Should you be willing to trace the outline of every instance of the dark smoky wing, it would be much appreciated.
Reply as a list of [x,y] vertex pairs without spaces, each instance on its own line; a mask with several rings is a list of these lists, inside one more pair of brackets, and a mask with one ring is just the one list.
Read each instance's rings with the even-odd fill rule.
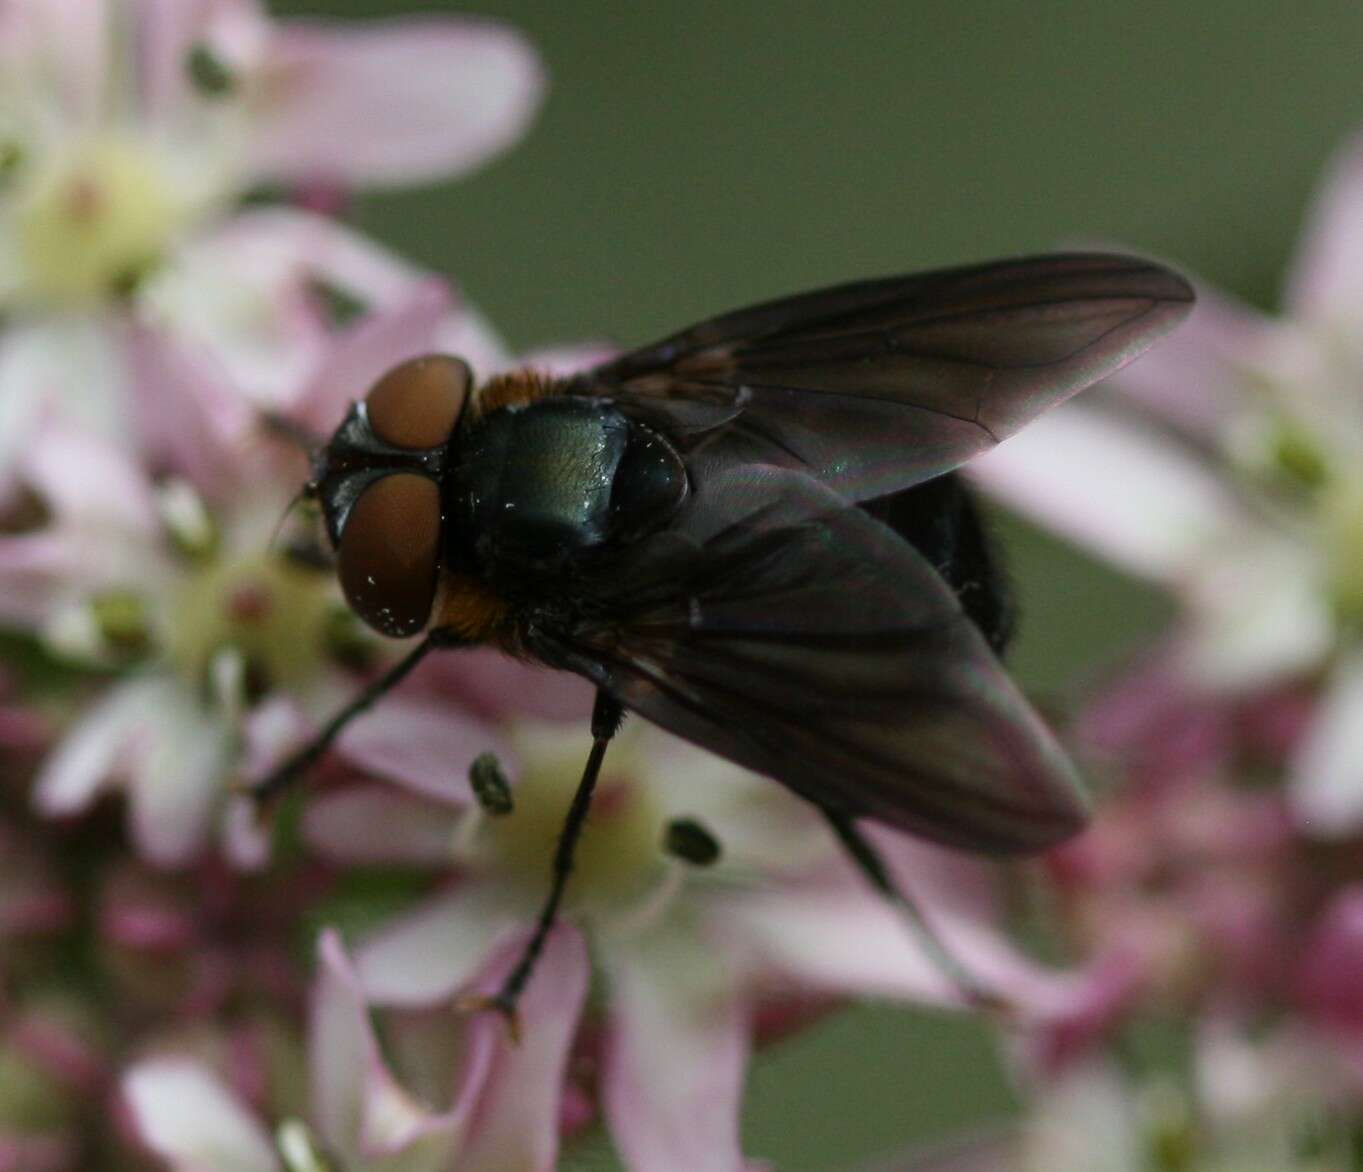
[[807,472],[853,500],[873,499],[943,473],[1007,437],[1043,411],[1131,361],[1177,324],[1190,310],[1194,293],[1182,278],[1155,263],[1113,254],[1060,254],[849,284],[771,302],[717,317],[585,373],[570,385],[575,393],[612,395],[682,442],[717,444],[739,461],[775,463]]
[[711,467],[673,526],[615,555],[576,586],[579,617],[533,623],[530,649],[551,664],[584,674],[628,707],[668,730],[785,784],[815,802],[879,820],[939,842],[989,853],[1041,849],[1075,832],[1086,817],[1082,791],[1064,753],[1015,687],[947,586],[919,554],[893,531],[806,475],[769,467]]

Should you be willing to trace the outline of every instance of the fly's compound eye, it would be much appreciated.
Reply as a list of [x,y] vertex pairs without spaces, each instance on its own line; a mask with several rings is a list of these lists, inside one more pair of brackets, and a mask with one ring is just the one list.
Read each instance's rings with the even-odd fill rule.
[[373,482],[363,490],[348,517],[338,545],[337,568],[342,589],[349,604],[366,624],[383,634],[397,638],[419,633],[430,617],[436,587],[441,528],[439,489],[433,479],[412,473],[392,473]]
[[389,371],[375,383],[364,401],[370,427],[377,438],[395,447],[417,450],[427,450],[444,445],[453,431],[470,390],[472,379],[470,368],[462,359],[443,355],[429,355],[408,360]]

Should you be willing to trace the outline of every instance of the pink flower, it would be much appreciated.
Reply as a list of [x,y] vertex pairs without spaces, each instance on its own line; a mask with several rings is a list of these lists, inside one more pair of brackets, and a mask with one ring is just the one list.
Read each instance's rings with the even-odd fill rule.
[[1337,892],[1312,927],[1295,968],[1295,993],[1298,1005],[1320,1028],[1326,1043],[1339,1049],[1355,1071],[1354,1080],[1363,1087],[1363,886],[1353,884]]
[[[181,3],[176,0],[17,0],[0,10],[0,303],[0,474],[5,472],[43,404],[57,404],[95,433],[122,441],[132,437],[128,404],[139,382],[128,347],[130,329],[172,332],[189,317],[191,336],[253,334],[251,350],[232,349],[236,367],[253,360],[263,370],[264,345],[277,351],[307,329],[294,304],[258,303],[257,286],[234,287],[236,262],[222,274],[211,268],[215,258],[235,256],[213,235],[242,193],[262,181],[337,185],[405,183],[466,172],[516,140],[538,104],[542,81],[535,55],[512,30],[483,19],[419,18],[357,26],[307,22],[273,23],[256,0]],[[282,360],[258,390],[262,394],[296,373]],[[243,234],[261,231],[257,215]]]
[[1318,194],[1287,289],[1285,316],[1272,320],[1206,289],[1184,330],[1097,394],[1050,414],[1029,431],[971,467],[1001,497],[1117,564],[1172,590],[1181,603],[1178,634],[1170,649],[1188,689],[1212,694],[1250,696],[1321,672],[1329,681],[1293,754],[1289,785],[1294,815],[1311,835],[1338,836],[1363,828],[1363,658],[1357,635],[1363,611],[1363,353],[1363,291],[1358,274],[1363,252],[1363,146],[1353,142],[1338,156]]
[[[922,950],[911,931],[853,870],[815,810],[780,787],[642,725],[632,724],[613,742],[569,888],[567,920],[586,935],[611,992],[601,1019],[589,1018],[580,1034],[600,1060],[599,1083],[583,1088],[598,1097],[620,1152],[633,1170],[748,1168],[738,1142],[738,1103],[756,1022],[775,1006],[868,995],[959,1006],[959,992]],[[383,857],[450,869],[448,885],[359,944],[356,969],[367,995],[380,1005],[419,1007],[444,1004],[477,983],[489,960],[522,942],[545,889],[552,846],[587,750],[585,726],[523,721],[510,725],[505,766],[513,780],[513,812],[499,815],[480,810],[469,793],[437,800],[359,787],[324,795],[306,811],[306,837],[333,861],[375,859],[375,817],[383,810]],[[942,938],[976,976],[1014,1004],[1031,1025],[1073,1013],[1086,981],[1045,971],[1022,957],[994,930],[987,872],[983,866],[894,834],[873,830],[897,877],[926,909]],[[668,850],[669,829],[683,824],[718,843],[718,859],[698,863]],[[553,979],[537,971],[531,990]]]
[[1309,896],[1312,879],[1281,792],[1269,786],[1241,786],[1238,779],[1252,765],[1270,779],[1284,759],[1252,756],[1259,743],[1244,734],[1253,726],[1232,703],[1212,703],[1190,694],[1162,651],[1142,662],[1096,698],[1075,724],[1095,776],[1120,782],[1085,833],[1053,852],[1047,860],[1063,914],[1058,921],[1081,956],[1125,957],[1133,984],[1122,1016],[1165,1001],[1193,1012],[1207,999],[1229,996],[1272,1002],[1281,995],[1285,958],[1296,948],[1295,907]]
[[[388,1047],[424,1070],[439,1069],[444,1087],[423,1086],[426,1102],[402,1085],[381,1052],[357,978],[334,933],[323,935],[309,1028],[310,1120],[281,1119],[273,1136],[211,1069],[184,1057],[149,1057],[126,1072],[122,1088],[137,1134],[151,1151],[182,1172],[231,1167],[242,1172],[306,1172],[337,1160],[347,1171],[420,1169],[471,1172],[550,1172],[556,1162],[560,1093],[573,1022],[586,995],[586,967],[582,940],[566,927],[553,934],[544,954],[546,977],[522,1002],[526,1029],[521,1045],[511,1046],[495,1019],[452,1016],[393,1026]],[[493,959],[478,980],[491,986],[505,969],[506,956]]]
[[[124,672],[86,706],[42,765],[35,800],[47,814],[69,816],[86,810],[104,788],[121,782],[129,793],[134,837],[145,856],[161,864],[183,864],[216,832],[240,860],[260,862],[264,844],[251,833],[245,802],[228,800],[231,779],[260,768],[339,704],[356,683],[344,660],[366,644],[348,619],[331,573],[299,567],[272,547],[273,533],[304,475],[303,462],[264,435],[253,410],[209,347],[147,331],[133,337],[146,461],[55,416],[40,423],[15,466],[16,485],[41,507],[36,526],[0,535],[0,610],[8,623],[34,630],[57,655]],[[305,297],[304,245],[335,243],[347,259],[339,267],[379,309],[342,328],[318,318],[307,325],[309,346],[292,346],[298,386],[280,386],[275,403],[297,417],[335,420],[378,372],[413,353],[439,348],[450,331],[474,341],[481,330],[453,310],[442,285],[407,276],[378,252],[315,220],[293,214],[249,239],[287,253],[290,296]],[[428,746],[425,768],[457,769],[493,742],[481,723],[456,711],[423,711],[418,744]],[[359,753],[377,726],[374,719],[358,723],[341,744]],[[400,721],[403,700],[395,697],[374,718]],[[323,247],[312,254],[325,265],[331,254]]]
[[[457,17],[413,18],[361,25],[303,21],[273,23],[258,0],[220,0],[209,5],[140,0],[73,5],[62,0],[16,0],[0,16],[0,60],[4,67],[6,178],[3,198],[5,253],[20,263],[8,276],[19,302],[95,294],[124,265],[156,261],[164,245],[258,181],[322,181],[347,185],[412,183],[463,173],[492,157],[521,136],[538,104],[543,82],[534,53],[516,32],[492,21]],[[92,250],[97,253],[65,274],[49,264],[63,223],[82,235],[66,243],[67,261]]]
[[1307,1172],[1351,1166],[1350,1124],[1338,1086],[1338,1071],[1292,1026],[1256,1030],[1232,1016],[1211,1015],[1194,1031],[1187,1074],[1094,1056],[1035,1089],[1026,1118],[1005,1132],[936,1156],[919,1156],[885,1164],[874,1172],[1142,1172],[1154,1168],[1177,1168],[1195,1172]]
[[136,863],[106,812],[67,827],[33,819],[25,808],[27,772],[15,755],[5,755],[0,793],[0,1168],[70,1170],[124,1166],[126,1138],[113,1095],[119,1069],[131,1056],[172,1049],[218,1063],[236,1092],[256,1104],[296,1089],[307,975],[299,961],[299,940],[308,934],[308,919],[332,892],[334,873],[310,859],[280,862],[261,874],[238,872],[219,857],[173,875]]

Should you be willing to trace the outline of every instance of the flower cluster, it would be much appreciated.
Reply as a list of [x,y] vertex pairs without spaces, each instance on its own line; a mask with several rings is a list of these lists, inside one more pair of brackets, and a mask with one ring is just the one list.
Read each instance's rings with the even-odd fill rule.
[[1318,195],[1287,290],[1284,316],[1270,319],[1212,289],[1202,289],[1190,321],[1168,343],[1113,381],[1109,395],[1095,394],[1054,413],[976,465],[981,480],[1027,512],[1119,566],[1170,590],[1182,606],[1171,652],[1188,687],[1209,698],[1262,694],[1300,681],[1313,691],[1312,718],[1288,765],[1288,790],[1295,820],[1310,836],[1351,836],[1363,827],[1363,776],[1358,767],[1363,705],[1363,407],[1359,260],[1363,245],[1363,144],[1341,151]]
[[[513,1046],[498,1018],[460,1007],[509,972],[544,893],[553,843],[585,756],[586,685],[482,652],[432,659],[340,736],[309,793],[266,830],[242,792],[397,654],[354,623],[312,536],[290,511],[308,468],[284,432],[327,433],[383,370],[420,352],[459,352],[483,378],[512,359],[454,288],[333,219],[349,188],[460,174],[510,144],[528,123],[542,88],[535,55],[511,29],[461,18],[417,18],[359,26],[273,22],[254,0],[22,0],[0,6],[0,612],[6,668],[0,699],[0,1168],[349,1169],[551,1170],[564,1137],[601,1118],[631,1169],[753,1168],[738,1144],[738,1113],[749,1049],[855,995],[959,1007],[963,996],[889,904],[868,888],[813,809],[776,786],[645,728],[629,726],[610,752],[566,907],[520,1005],[522,1042]],[[1105,974],[1055,972],[1031,961],[1000,934],[991,874],[981,865],[878,831],[876,845],[948,949],[1025,1025],[1063,1032],[1112,998]],[[489,803],[468,776],[492,752],[510,797]],[[593,356],[582,348],[534,355],[536,367],[568,370]]]
[[1050,857],[1049,908],[1074,955],[1094,957],[1120,978],[1098,1016],[1070,1022],[1021,1055],[1033,1089],[1032,1109],[1015,1136],[996,1138],[914,1168],[1219,1172],[1341,1171],[1356,1167],[1363,1124],[1363,647],[1360,637],[1363,530],[1363,285],[1363,146],[1354,142],[1336,160],[1316,201],[1280,319],[1267,319],[1206,289],[1186,330],[1098,393],[1057,412],[978,463],[982,482],[1099,555],[1168,589],[1178,604],[1174,629],[1083,708],[1073,728],[1075,744],[1110,791],[1091,830]]

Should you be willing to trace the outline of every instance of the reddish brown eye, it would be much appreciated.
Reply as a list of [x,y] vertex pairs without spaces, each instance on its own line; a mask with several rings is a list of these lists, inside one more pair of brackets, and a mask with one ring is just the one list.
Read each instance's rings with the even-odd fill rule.
[[409,360],[388,371],[370,390],[365,401],[369,424],[379,439],[396,447],[424,450],[444,445],[453,430],[468,394],[472,379],[469,367],[462,359],[443,355],[428,355]]
[[441,527],[439,491],[433,480],[410,473],[394,473],[375,481],[362,492],[346,521],[338,546],[338,575],[347,601],[365,623],[387,636],[404,637],[417,633],[429,619],[435,590]]

